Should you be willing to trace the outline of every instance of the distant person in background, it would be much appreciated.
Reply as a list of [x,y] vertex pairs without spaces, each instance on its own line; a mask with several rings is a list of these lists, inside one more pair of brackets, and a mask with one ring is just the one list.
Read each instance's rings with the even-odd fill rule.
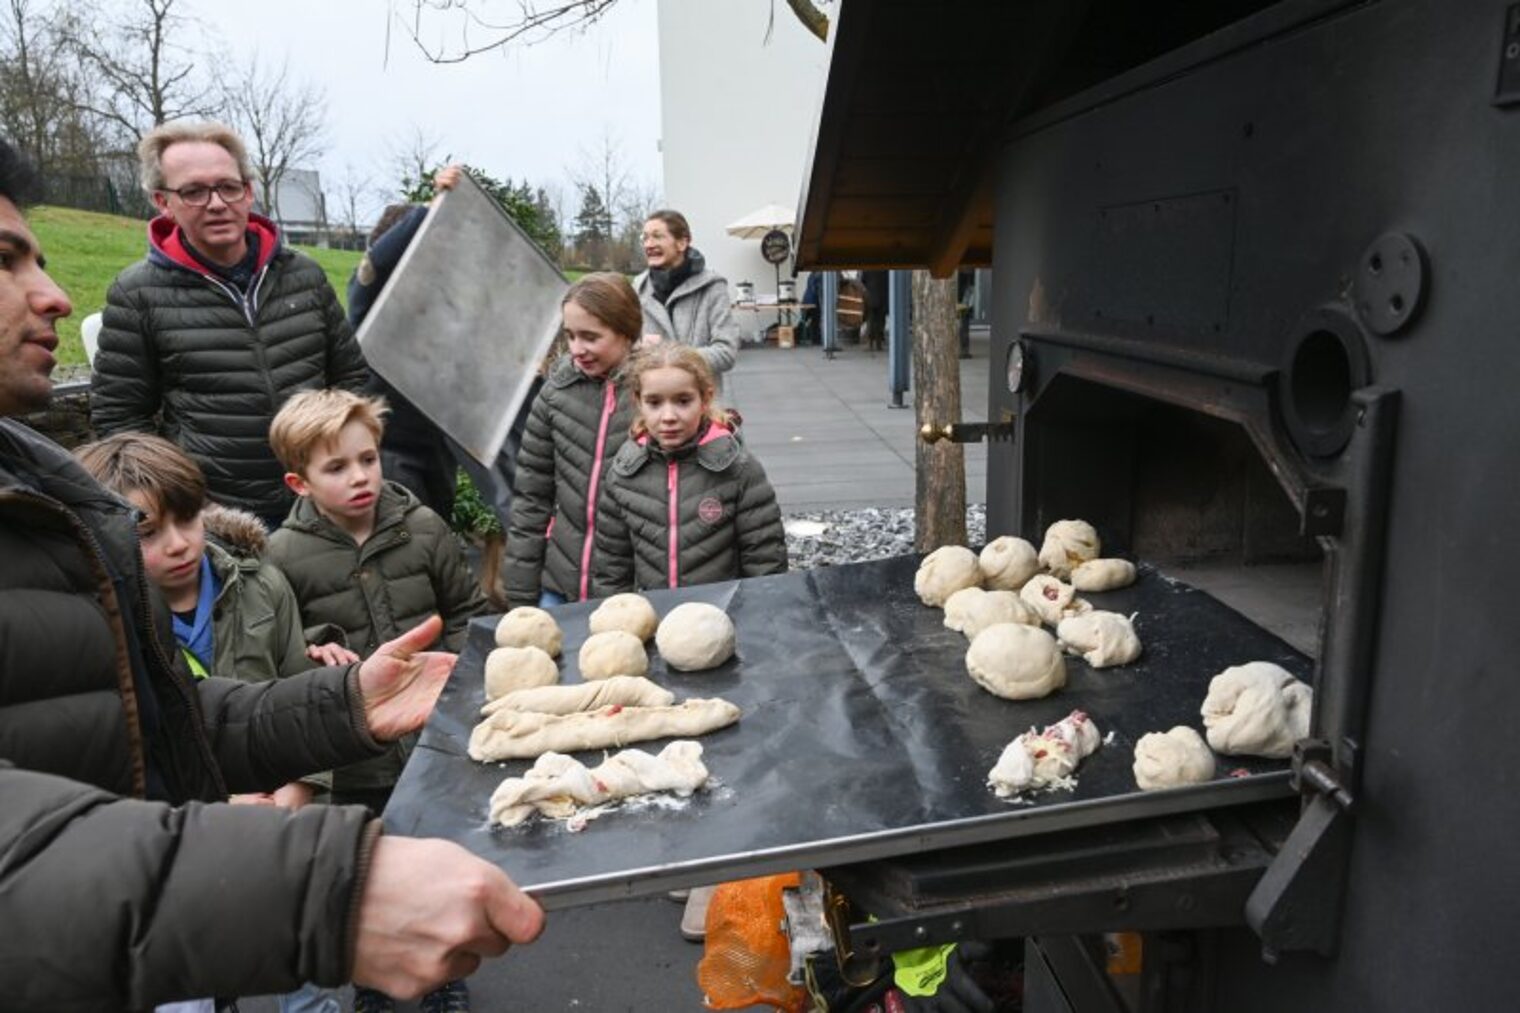
[[634,281],[644,315],[643,345],[670,339],[697,348],[722,384],[722,376],[736,363],[741,331],[731,312],[731,299],[725,278],[707,268],[702,254],[691,245],[691,230],[684,215],[672,210],[658,210],[645,221],[641,239],[648,267]]
[[885,270],[866,270],[861,272],[860,279],[865,291],[865,317],[864,326],[868,347],[873,350],[885,347],[886,320],[889,306],[889,272]]
[[161,214],[148,224],[148,255],[119,274],[108,292],[91,391],[91,423],[100,436],[126,431],[155,432],[178,444],[203,471],[211,500],[253,513],[271,530],[282,521],[294,499],[281,481],[283,471],[267,444],[268,425],[285,400],[298,391],[336,386],[360,390],[368,377],[365,364],[334,290],[316,261],[285,246],[275,223],[252,212],[251,170],[244,143],[230,128],[215,122],[174,122],[152,129],[138,145],[141,180]]

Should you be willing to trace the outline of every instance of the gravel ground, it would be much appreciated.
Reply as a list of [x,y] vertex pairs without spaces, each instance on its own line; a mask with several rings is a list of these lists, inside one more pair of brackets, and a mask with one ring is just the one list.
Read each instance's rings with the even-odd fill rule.
[[[913,552],[914,508],[869,508],[855,511],[823,511],[788,514],[784,518],[791,570],[801,570],[888,558]],[[967,545],[978,546],[985,542],[986,521],[984,504],[974,504],[967,508]]]

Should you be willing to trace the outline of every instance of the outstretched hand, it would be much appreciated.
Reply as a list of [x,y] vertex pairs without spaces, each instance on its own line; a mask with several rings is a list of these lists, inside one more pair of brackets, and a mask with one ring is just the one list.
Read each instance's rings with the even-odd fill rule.
[[376,650],[358,669],[358,678],[370,735],[380,741],[390,741],[421,728],[426,721],[454,666],[458,656],[451,653],[427,650],[441,635],[443,627],[441,617],[434,615]]

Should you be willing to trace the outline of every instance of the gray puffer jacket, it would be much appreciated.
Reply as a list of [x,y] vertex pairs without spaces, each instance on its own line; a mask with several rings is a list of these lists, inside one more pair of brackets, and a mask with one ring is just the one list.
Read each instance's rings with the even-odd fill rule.
[[350,977],[354,942],[352,921],[378,823],[370,824],[363,809],[317,806],[292,813],[267,807],[210,805],[231,791],[270,791],[307,773],[373,755],[382,748],[367,735],[354,667],[323,669],[257,685],[212,677],[193,684],[173,641],[167,607],[145,581],[132,508],[102,488],[63,450],[15,421],[0,420],[0,655],[0,946],[0,1007],[70,1011],[142,1010],[175,999],[284,992],[307,980],[334,986]]
[[544,588],[574,601],[589,597],[590,557],[595,538],[596,516],[592,510],[606,467],[626,439],[634,410],[629,398],[621,394],[617,380],[587,377],[567,356],[551,367],[545,385],[532,405],[517,462],[511,522],[507,536],[504,580],[509,606],[536,605]]
[[730,294],[726,280],[716,272],[703,268],[677,285],[663,305],[656,299],[647,270],[636,277],[635,286],[643,309],[645,333],[658,333],[668,340],[673,340],[696,347],[708,362],[721,386],[723,374],[735,366],[739,350],[741,329],[732,316]]
[[321,267],[314,260],[283,245],[273,224],[253,215],[249,226],[260,235],[261,262],[245,299],[191,256],[174,225],[161,217],[150,223],[150,255],[122,272],[109,289],[92,380],[91,421],[99,436],[127,430],[160,433],[180,446],[202,468],[212,500],[252,512],[273,525],[293,501],[282,481],[283,471],[268,444],[268,425],[285,400],[298,391],[335,386],[358,390],[366,383],[367,369],[338,300]]
[[684,586],[786,572],[788,563],[785,536],[777,500],[760,463],[748,454],[728,428],[714,423],[692,445],[667,453],[646,437],[626,442],[609,469],[598,512],[595,593],[598,597],[626,591]]

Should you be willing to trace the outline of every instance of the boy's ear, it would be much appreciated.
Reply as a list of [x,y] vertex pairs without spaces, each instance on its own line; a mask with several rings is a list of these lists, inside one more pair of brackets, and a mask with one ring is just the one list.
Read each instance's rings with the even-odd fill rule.
[[286,472],[283,477],[284,484],[296,495],[302,497],[309,495],[309,487],[301,475],[291,472]]

